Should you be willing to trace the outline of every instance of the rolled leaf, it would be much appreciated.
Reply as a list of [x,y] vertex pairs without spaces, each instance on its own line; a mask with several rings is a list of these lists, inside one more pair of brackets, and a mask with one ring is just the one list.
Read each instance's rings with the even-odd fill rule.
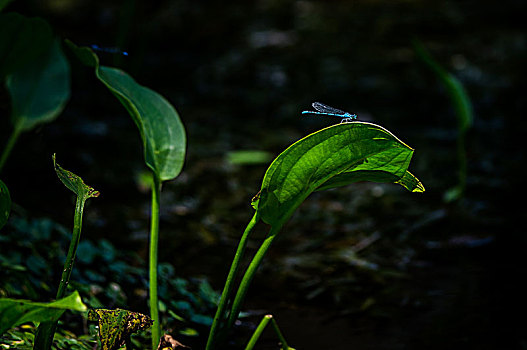
[[57,155],[53,154],[53,161],[55,170],[57,175],[61,181],[65,186],[76,194],[76,195],[84,200],[94,197],[98,197],[100,193],[91,187],[85,184],[83,180],[77,175],[69,171],[62,168],[56,161],[56,156]]

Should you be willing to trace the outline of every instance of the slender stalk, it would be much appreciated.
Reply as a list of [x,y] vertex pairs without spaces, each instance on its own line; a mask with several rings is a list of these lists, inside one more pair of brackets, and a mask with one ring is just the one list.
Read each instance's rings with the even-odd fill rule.
[[[226,326],[221,331],[226,334],[231,329],[239,315],[241,308],[249,287],[254,277],[256,272],[269,248],[284,224],[291,216],[300,203],[308,196],[310,192],[306,192],[307,194],[302,196],[297,199],[297,203],[290,206],[290,208],[279,217],[271,224],[271,228],[267,236],[254,256],[245,273],[241,281],[231,306]],[[255,216],[259,214],[257,209]]]
[[7,142],[6,146],[4,148],[0,157],[0,172],[5,164],[22,130],[18,127],[15,127]]
[[225,315],[228,302],[232,293],[233,283],[238,271],[241,260],[244,254],[248,239],[251,231],[259,220],[258,212],[256,212],[247,226],[241,238],[236,251],[235,256],[231,265],[221,297],[211,328],[206,346],[206,350],[212,350],[214,347],[217,340],[218,331],[221,324],[224,320],[226,315]]
[[159,219],[160,196],[161,188],[161,181],[158,176],[154,173],[153,180],[151,206],[150,246],[149,263],[149,282],[150,304],[150,315],[153,321],[152,332],[152,348],[153,350],[157,349],[161,334],[159,315],[158,295],[157,286],[158,252]]
[[58,291],[56,297],[57,300],[63,298],[65,294],[69,281],[75,258],[77,248],[80,240],[82,224],[82,219],[85,199],[80,196],[77,196],[75,212],[74,221],[73,233],[68,252],[62,275]]
[[[86,198],[82,196],[77,196],[74,218],[74,224],[72,236],[69,247],[61,278],[56,296],[56,300],[63,298],[66,292],[74,262],[77,248],[80,240],[84,205]],[[57,327],[58,320],[54,321],[44,322],[39,325],[36,335],[34,349],[42,349],[44,350],[51,349],[55,332]]]
[[246,271],[241,281],[232,305],[227,324],[226,329],[232,328],[241,310],[241,307],[247,293],[249,287],[254,277],[256,272],[269,248],[276,237],[282,225],[272,226],[268,235],[256,253]]
[[282,345],[282,349],[284,350],[288,350],[289,349],[294,350],[293,348],[289,347],[281,331],[280,330],[276,321],[273,317],[271,320],[272,322],[272,326],[275,331],[276,334]]
[[255,331],[249,341],[245,349],[246,350],[252,350],[256,344],[258,340],[268,324],[271,322],[273,328],[276,334],[280,341],[282,350],[286,350],[291,349],[288,345],[285,339],[280,330],[276,321],[272,315],[265,315]]
[[256,329],[249,341],[245,349],[246,350],[252,350],[256,344],[269,322],[272,318],[272,315],[265,315]]

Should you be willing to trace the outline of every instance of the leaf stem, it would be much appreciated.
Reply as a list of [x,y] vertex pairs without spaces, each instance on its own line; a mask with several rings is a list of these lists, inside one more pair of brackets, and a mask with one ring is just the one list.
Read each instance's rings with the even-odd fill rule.
[[[68,251],[58,290],[56,296],[56,300],[62,299],[66,292],[74,262],[77,248],[80,240],[84,205],[87,198],[82,195],[77,195],[76,206],[75,208],[73,232]],[[42,349],[47,350],[51,348],[58,322],[58,319],[54,321],[44,322],[39,325],[35,338],[34,349]]]
[[150,304],[150,315],[153,321],[152,332],[152,348],[153,350],[157,349],[161,334],[158,299],[157,280],[158,256],[159,217],[160,197],[161,187],[161,181],[158,175],[154,173],[153,178],[151,206],[150,244],[149,265],[149,282]]
[[248,239],[253,228],[259,220],[258,212],[256,212],[248,224],[240,240],[226,280],[219,304],[212,324],[207,343],[206,350],[212,350],[216,344],[219,329],[226,316],[226,309],[232,292],[234,280],[238,271],[241,260],[244,254]]
[[82,219],[84,206],[86,199],[81,196],[77,196],[75,212],[74,217],[74,222],[73,233],[68,252],[62,275],[57,294],[55,299],[60,299],[64,297],[69,281],[75,258],[77,248],[80,240],[82,224]]
[[247,293],[249,287],[254,277],[256,272],[269,248],[276,237],[282,226],[283,225],[272,226],[267,236],[253,258],[244,275],[241,281],[232,305],[226,327],[226,329],[231,329],[241,310],[241,307]]

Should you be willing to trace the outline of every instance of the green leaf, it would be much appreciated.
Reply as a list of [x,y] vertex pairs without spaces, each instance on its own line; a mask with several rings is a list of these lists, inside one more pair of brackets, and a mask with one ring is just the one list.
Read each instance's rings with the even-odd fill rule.
[[153,322],[150,317],[147,316],[140,313],[119,309],[112,310],[104,309],[91,309],[88,314],[88,320],[98,322],[99,336],[103,350],[112,350],[120,348],[131,334],[148,328],[152,326]]
[[20,131],[26,131],[33,128],[39,124],[49,122],[55,119],[63,110],[70,96],[70,70],[69,65],[62,52],[58,40],[55,40],[49,47],[37,60],[33,61],[22,70],[17,71],[8,76],[7,81],[7,87],[11,97],[12,105],[12,113],[11,117],[15,128]]
[[75,174],[69,171],[62,168],[56,161],[56,156],[57,155],[53,154],[53,161],[55,170],[57,175],[61,181],[66,187],[72,191],[79,197],[83,198],[83,200],[94,197],[98,197],[100,193],[91,187],[85,184],[81,178]]
[[83,303],[77,291],[70,295],[62,299],[53,302],[47,303],[32,302],[27,300],[3,298],[0,299],[0,335],[11,328],[29,322],[43,322],[57,319],[66,309],[84,312],[88,309]]
[[363,122],[351,122],[335,125],[318,131],[296,142],[279,155],[269,167],[264,177],[259,195],[254,198],[253,203],[263,221],[271,225],[283,223],[309,194],[315,191],[347,185],[359,181],[367,181],[397,183],[411,191],[420,192],[424,191],[422,184],[411,174],[407,171],[414,150],[406,145],[387,130],[374,124]]
[[0,179],[0,228],[2,228],[6,223],[8,219],[11,207],[11,200],[9,192],[7,187]]
[[144,156],[146,164],[161,181],[173,179],[181,172],[184,162],[186,147],[186,136],[184,127],[175,108],[162,96],[156,92],[139,84],[125,72],[119,69],[99,65],[98,57],[92,50],[86,47],[79,47],[67,40],[68,44],[83,63],[94,68],[97,77],[117,98],[126,109],[139,129],[144,148]]
[[51,28],[47,22],[39,18],[28,18],[16,13],[2,13],[0,16],[0,80],[4,79],[6,75],[23,68],[30,62],[41,56],[47,50],[51,44],[53,37]]

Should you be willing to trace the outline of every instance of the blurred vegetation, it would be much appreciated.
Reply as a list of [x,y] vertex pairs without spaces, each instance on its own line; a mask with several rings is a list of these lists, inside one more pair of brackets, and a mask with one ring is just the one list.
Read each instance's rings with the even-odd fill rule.
[[[126,56],[100,53],[102,62],[119,65],[146,86],[153,86],[178,107],[188,134],[188,150],[185,168],[178,179],[165,183],[162,196],[160,257],[162,273],[176,278],[160,278],[160,298],[165,308],[162,313],[182,343],[200,348],[217,297],[199,291],[221,289],[235,245],[248,218],[250,200],[256,193],[267,164],[247,164],[247,160],[228,162],[229,151],[260,150],[274,155],[298,138],[336,121],[299,115],[316,99],[388,127],[418,151],[413,170],[427,186],[427,196],[412,197],[401,189],[374,184],[358,184],[345,189],[313,194],[293,217],[262,266],[247,304],[246,316],[232,338],[245,339],[264,313],[273,312],[292,346],[303,349],[327,348],[426,349],[454,348],[519,349],[525,342],[525,321],[512,317],[525,311],[524,290],[518,283],[524,276],[522,259],[526,247],[520,209],[508,195],[521,187],[520,180],[525,167],[525,148],[517,145],[526,126],[524,99],[527,40],[523,26],[526,3],[518,0],[445,2],[403,1],[301,1],[281,0],[212,2],[178,1],[10,1],[3,10],[47,19],[56,34],[80,44],[117,47],[130,53]],[[13,202],[12,217],[0,233],[1,294],[49,301],[64,258],[69,233],[60,226],[69,224],[71,202],[54,194],[61,190],[49,163],[49,154],[57,152],[105,195],[88,209],[73,280],[89,306],[120,307],[131,306],[146,313],[145,266],[149,196],[138,181],[143,169],[141,145],[135,127],[114,97],[100,88],[92,73],[68,56],[72,70],[72,98],[57,121],[22,134],[0,177],[8,187]],[[423,68],[410,42],[417,36],[441,65],[461,82],[471,99],[475,121],[465,136],[467,175],[463,197],[454,203],[442,203],[443,194],[458,182],[457,123],[455,111],[438,79]],[[0,148],[10,135],[10,102],[5,88],[0,91]],[[79,317],[66,321],[76,334],[85,333]],[[263,230],[255,232],[256,240],[264,235]],[[15,336],[26,336],[22,327]]]

